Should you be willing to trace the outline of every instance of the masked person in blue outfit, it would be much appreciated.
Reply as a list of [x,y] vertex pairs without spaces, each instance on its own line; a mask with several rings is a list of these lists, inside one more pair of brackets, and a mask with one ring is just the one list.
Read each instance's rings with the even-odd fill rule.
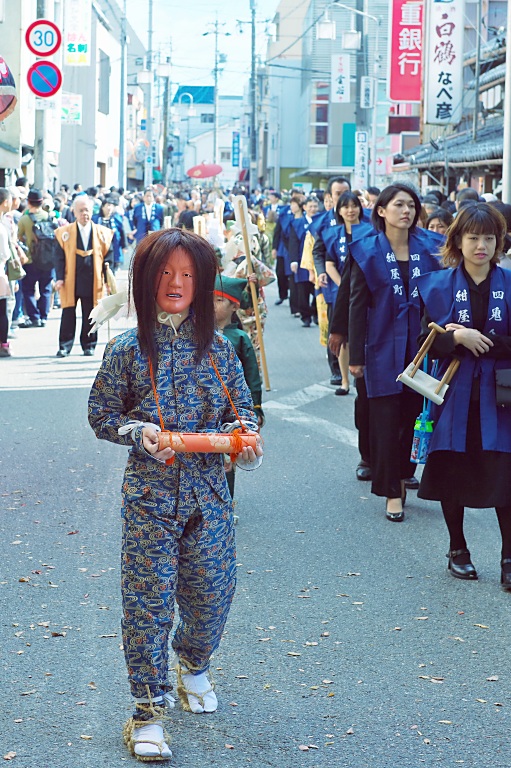
[[421,313],[417,281],[421,275],[440,269],[437,253],[444,237],[416,228],[421,206],[419,198],[411,188],[403,184],[395,184],[384,189],[377,199],[372,215],[373,226],[377,233],[351,243],[350,250],[353,261],[351,271],[349,329],[350,371],[357,378],[364,376],[369,400],[372,491],[375,495],[386,497],[386,516],[391,521],[400,522],[404,519],[405,479],[410,477],[410,457],[415,420],[423,401],[418,394],[403,386],[396,378],[414,356],[420,331]]
[[164,206],[155,203],[154,197],[154,193],[151,187],[147,187],[144,191],[143,201],[135,206],[133,212],[133,222],[134,234],[137,244],[150,232],[159,230],[163,228],[164,220]]
[[501,584],[511,590],[511,408],[497,405],[496,376],[503,368],[511,378],[511,273],[498,266],[506,232],[505,220],[497,210],[485,203],[472,203],[461,210],[448,231],[445,245],[441,250],[445,270],[419,278],[418,287],[425,306],[422,337],[426,338],[428,322],[434,321],[448,331],[436,337],[430,353],[441,361],[439,377],[454,357],[460,359],[460,367],[451,382],[443,404],[435,407],[432,414],[435,424],[419,492],[419,497],[440,501],[450,538],[448,569],[457,578],[475,580],[477,576],[464,535],[464,507],[483,508],[495,507],[502,537]]
[[[214,330],[213,294],[217,260],[212,246],[199,236],[175,228],[149,234],[138,247],[131,268],[132,294],[139,326],[110,341],[89,398],[89,421],[98,438],[131,447],[122,488],[122,560],[121,573],[123,645],[135,711],[124,727],[124,739],[132,754],[140,760],[166,760],[172,757],[162,725],[166,707],[174,705],[169,678],[168,644],[174,617],[174,601],[179,606],[179,622],[171,645],[176,653],[177,691],[184,709],[195,713],[214,712],[218,702],[208,675],[210,659],[219,644],[235,589],[235,548],[232,506],[221,453],[174,453],[171,448],[159,449],[158,434],[161,429],[182,432],[221,432],[222,425],[232,421],[233,410],[249,430],[257,431],[257,420],[241,365],[231,344]],[[244,448],[235,462],[246,469],[257,468],[263,452],[259,443],[256,449]]]

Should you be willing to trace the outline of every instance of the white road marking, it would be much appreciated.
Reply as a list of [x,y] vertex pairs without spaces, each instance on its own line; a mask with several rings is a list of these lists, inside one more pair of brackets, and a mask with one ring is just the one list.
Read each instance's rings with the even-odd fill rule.
[[298,410],[302,406],[333,393],[332,389],[321,383],[312,385],[274,400],[270,400],[263,403],[264,411],[270,411],[272,415],[283,421],[299,425],[341,443],[358,448],[358,436],[357,431],[334,424],[328,420],[313,416]]

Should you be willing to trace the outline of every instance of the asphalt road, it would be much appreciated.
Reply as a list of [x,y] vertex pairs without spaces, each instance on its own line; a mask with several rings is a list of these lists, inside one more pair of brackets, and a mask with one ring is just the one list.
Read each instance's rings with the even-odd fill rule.
[[[272,289],[266,339],[272,390],[266,394],[265,461],[257,473],[237,473],[238,590],[222,644],[212,663],[221,707],[213,716],[198,716],[176,710],[171,717],[173,765],[185,768],[257,766],[261,768],[417,768],[422,765],[473,768],[510,768],[509,664],[511,596],[499,588],[499,539],[495,513],[490,510],[468,510],[466,533],[481,580],[473,583],[458,582],[446,573],[447,538],[439,506],[410,496],[403,525],[386,522],[381,499],[371,496],[369,486],[354,479],[357,456],[353,418],[354,392],[343,398],[333,396],[324,350],[319,346],[317,328],[303,329],[285,305],[274,307]],[[100,768],[135,763],[123,746],[120,728],[131,710],[119,629],[120,484],[126,456],[124,448],[97,441],[85,420],[88,390],[100,358],[83,358],[76,348],[70,358],[57,361],[58,312],[45,329],[19,330],[12,360],[0,360],[0,558],[2,705],[0,713],[0,757],[16,752],[11,765],[22,768]],[[112,333],[126,326],[125,320],[113,324]]]

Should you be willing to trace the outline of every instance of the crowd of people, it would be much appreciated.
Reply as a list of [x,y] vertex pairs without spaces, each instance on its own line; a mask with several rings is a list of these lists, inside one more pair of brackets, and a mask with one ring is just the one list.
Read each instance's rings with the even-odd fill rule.
[[[321,190],[309,191],[192,189],[173,192],[156,186],[132,194],[120,189],[64,187],[55,196],[29,186],[24,178],[0,192],[0,357],[11,357],[10,340],[18,329],[44,328],[51,308],[61,308],[57,358],[69,357],[75,341],[77,304],[81,303],[80,343],[84,356],[93,356],[97,342],[98,313],[115,291],[115,272],[129,268],[129,300],[135,307],[138,326],[119,335],[108,344],[89,399],[89,422],[99,438],[131,447],[123,485],[123,646],[135,708],[123,731],[126,744],[138,760],[168,760],[171,756],[164,729],[165,711],[175,705],[169,675],[168,643],[177,601],[180,619],[173,641],[178,695],[184,708],[195,713],[215,712],[218,702],[209,674],[209,660],[219,643],[234,592],[235,562],[232,505],[235,467],[257,469],[263,457],[258,433],[264,423],[261,380],[264,375],[263,333],[268,310],[265,286],[277,281],[276,318],[287,305],[299,333],[315,327],[325,351],[325,370],[337,396],[345,397],[355,382],[354,420],[360,442],[356,479],[372,482],[372,493],[385,499],[384,513],[389,522],[403,522],[407,490],[418,489],[418,497],[440,502],[449,536],[448,571],[456,578],[475,581],[477,574],[464,533],[464,508],[495,508],[501,533],[501,585],[511,591],[511,259],[511,206],[469,187],[459,190],[452,201],[436,189],[421,198],[412,186],[402,183],[356,191],[347,178],[336,176]],[[443,393],[431,407],[429,446],[420,483],[411,457],[417,418],[424,406],[420,388],[404,383],[401,377],[426,339],[431,339],[423,373]],[[179,453],[161,443],[161,432],[214,432],[233,453]],[[249,220],[244,230],[235,211],[236,193],[246,195]],[[455,360],[457,369],[447,388],[444,383]],[[242,435],[254,437],[254,447],[243,447]]]

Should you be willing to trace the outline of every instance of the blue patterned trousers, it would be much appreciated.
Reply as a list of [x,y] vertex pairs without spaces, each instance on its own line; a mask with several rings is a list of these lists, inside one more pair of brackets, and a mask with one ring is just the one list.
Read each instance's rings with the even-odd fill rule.
[[123,610],[122,630],[124,650],[132,694],[136,697],[146,697],[148,685],[152,698],[171,690],[168,674],[169,636],[173,626],[175,601],[179,609],[179,621],[172,643],[173,649],[187,667],[199,673],[208,669],[210,658],[219,645],[235,590],[236,557],[232,505],[213,494],[206,506],[199,509],[194,499],[189,499],[171,520],[160,516],[155,512],[127,503],[123,508],[123,536],[121,578]]

